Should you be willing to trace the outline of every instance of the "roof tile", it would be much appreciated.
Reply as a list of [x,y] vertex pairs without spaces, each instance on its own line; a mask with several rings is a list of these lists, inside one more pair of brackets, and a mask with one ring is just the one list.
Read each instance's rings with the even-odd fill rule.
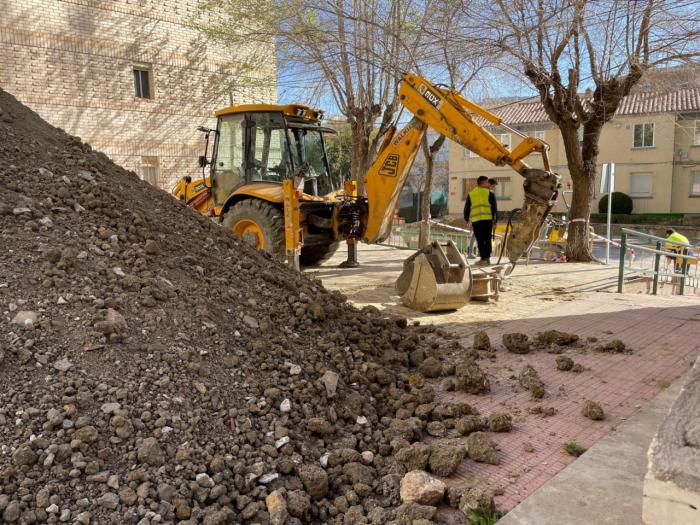
[[[645,92],[635,93],[624,97],[616,111],[616,115],[640,115],[658,113],[688,111],[700,111],[700,87],[662,92]],[[528,99],[524,101],[489,110],[497,115],[506,123],[510,125],[525,124],[543,122],[548,122],[549,120],[544,108],[539,100]]]

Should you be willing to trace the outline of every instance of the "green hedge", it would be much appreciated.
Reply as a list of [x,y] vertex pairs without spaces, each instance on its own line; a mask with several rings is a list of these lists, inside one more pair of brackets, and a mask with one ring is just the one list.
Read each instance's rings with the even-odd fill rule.
[[[620,192],[613,192],[611,210],[612,214],[631,214],[633,210],[633,200],[627,194]],[[606,194],[598,202],[599,213],[603,214],[607,213],[608,205],[608,195]]]
[[[684,218],[683,214],[612,214],[611,219],[611,223],[616,224],[649,224],[678,225],[684,224]],[[607,214],[603,213],[591,214],[590,223],[607,223]]]

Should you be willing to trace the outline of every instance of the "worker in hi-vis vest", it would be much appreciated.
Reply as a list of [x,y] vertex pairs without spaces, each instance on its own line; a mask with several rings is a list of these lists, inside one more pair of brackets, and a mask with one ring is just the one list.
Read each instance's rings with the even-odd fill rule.
[[[672,241],[689,244],[689,239],[685,236],[677,232],[674,229],[670,228],[666,230],[667,240]],[[665,243],[664,247],[665,251],[673,253],[684,254],[689,252],[688,248],[674,243]],[[675,270],[679,272],[682,264],[682,258],[675,258]],[[674,262],[674,257],[667,256],[667,260],[670,262]]]
[[492,233],[496,224],[497,212],[497,207],[495,195],[490,189],[487,176],[480,176],[477,180],[477,184],[475,188],[470,191],[465,202],[464,213],[464,218],[467,223],[471,223],[474,234],[476,237],[480,258],[476,265],[489,265],[492,248]]

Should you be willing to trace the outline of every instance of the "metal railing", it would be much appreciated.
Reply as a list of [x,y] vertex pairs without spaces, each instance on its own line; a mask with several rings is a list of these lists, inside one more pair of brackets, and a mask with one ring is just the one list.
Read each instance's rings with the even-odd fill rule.
[[[683,295],[688,287],[692,287],[697,294],[700,283],[700,276],[698,272],[698,254],[700,249],[690,244],[667,239],[629,229],[623,227],[621,236],[618,281],[618,293],[623,293],[625,285],[625,275],[644,278],[648,286],[651,281],[651,289],[647,291],[656,296],[660,286],[671,285],[673,294]],[[661,257],[665,257],[663,267]]]
[[[472,235],[471,230],[442,223],[433,219],[429,220],[431,224],[430,241],[438,240],[444,242],[448,240],[452,240],[461,254],[468,255],[470,242]],[[382,244],[395,247],[415,250],[419,248],[420,226],[420,222],[406,223],[400,220],[395,220],[392,227],[391,234]],[[494,236],[493,250],[492,254],[499,254],[501,249],[501,244],[503,240],[503,234],[497,232]]]

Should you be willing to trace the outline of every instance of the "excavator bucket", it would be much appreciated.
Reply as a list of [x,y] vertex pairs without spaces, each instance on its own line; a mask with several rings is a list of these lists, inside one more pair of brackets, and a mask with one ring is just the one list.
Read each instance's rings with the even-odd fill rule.
[[400,296],[403,304],[412,309],[424,312],[429,312],[460,309],[470,300],[472,279],[470,269],[465,259],[451,240],[444,243],[433,241],[430,245],[418,251],[404,261],[402,273],[396,281],[396,289]]

